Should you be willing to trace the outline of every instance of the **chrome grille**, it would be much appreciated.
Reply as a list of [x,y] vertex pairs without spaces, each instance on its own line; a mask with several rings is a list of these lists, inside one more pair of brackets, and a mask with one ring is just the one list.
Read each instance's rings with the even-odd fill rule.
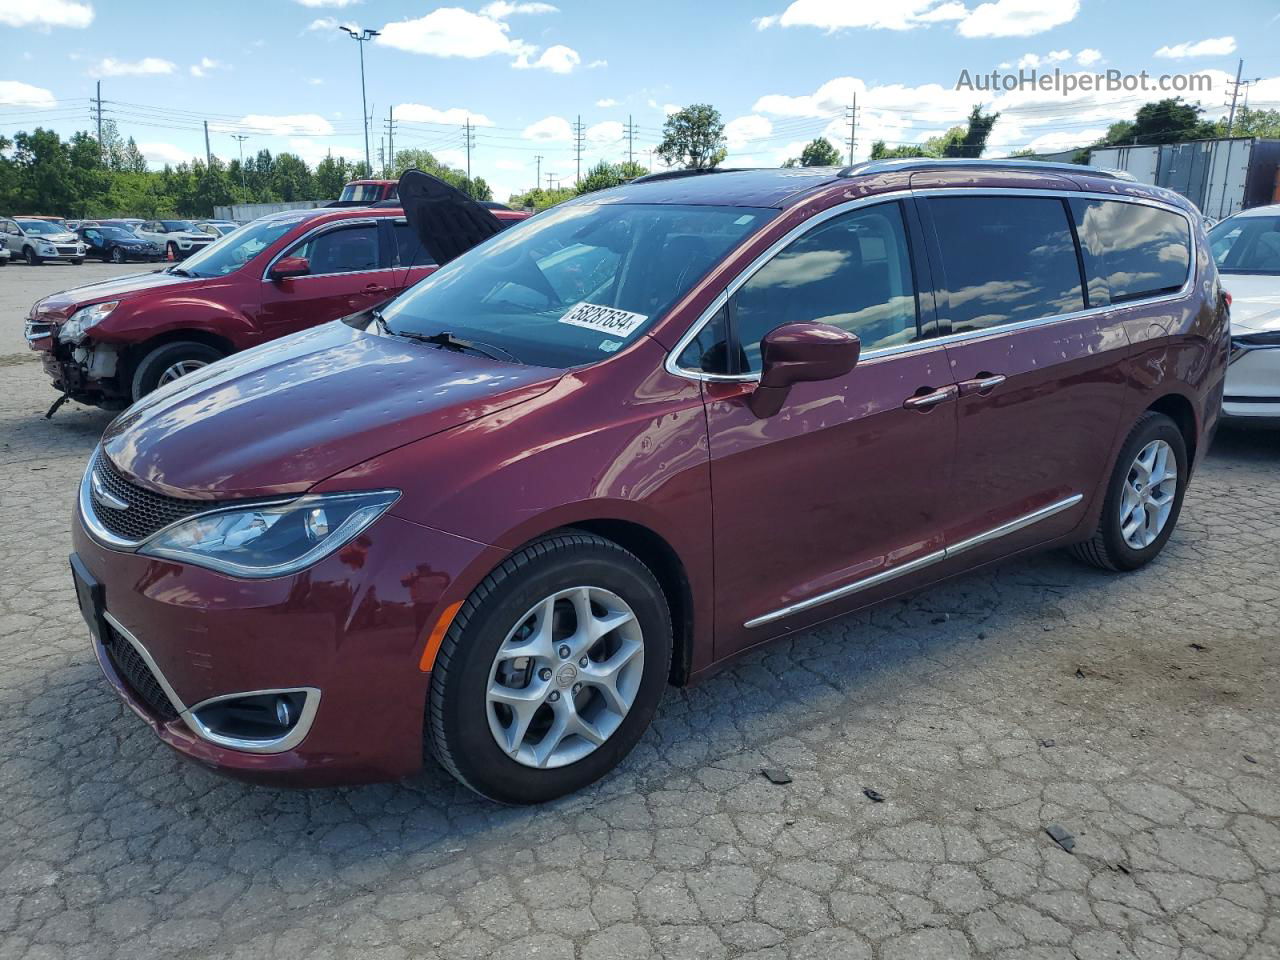
[[128,505],[126,509],[115,509],[105,506],[93,497],[94,515],[100,525],[115,536],[133,542],[141,542],[168,525],[191,515],[217,508],[223,503],[216,501],[173,498],[147,490],[124,478],[100,450],[94,460],[92,469],[107,493]]

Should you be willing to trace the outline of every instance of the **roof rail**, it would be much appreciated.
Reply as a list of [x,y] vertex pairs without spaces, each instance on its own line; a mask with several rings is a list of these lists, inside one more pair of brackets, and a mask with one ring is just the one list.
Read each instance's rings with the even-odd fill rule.
[[1134,181],[1134,177],[1125,171],[1054,161],[1041,161],[1019,158],[986,159],[964,158],[891,158],[867,161],[842,168],[837,176],[842,178],[908,170],[916,170],[958,167],[1000,170],[1048,171],[1129,181]]
[[716,168],[671,170],[639,176],[628,182],[633,183],[642,183],[717,173],[738,172],[752,168],[728,168],[714,167]]

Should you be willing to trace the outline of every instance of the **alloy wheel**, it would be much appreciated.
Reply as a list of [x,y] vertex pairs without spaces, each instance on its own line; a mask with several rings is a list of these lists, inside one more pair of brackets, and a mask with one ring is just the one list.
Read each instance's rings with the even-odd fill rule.
[[157,382],[157,386],[162,386],[208,365],[206,361],[196,360],[182,360],[168,366],[161,374]]
[[1122,536],[1129,547],[1140,550],[1150,546],[1160,535],[1166,525],[1176,498],[1178,483],[1178,463],[1173,449],[1167,441],[1156,439],[1145,445],[1138,454],[1129,470],[1120,499],[1120,527]]
[[601,587],[577,586],[556,592],[535,604],[513,626],[496,653],[489,675],[485,706],[491,732],[502,752],[525,766],[546,769],[572,764],[593,752],[619,728],[634,703],[644,672],[644,643],[639,621],[630,606],[618,595]]

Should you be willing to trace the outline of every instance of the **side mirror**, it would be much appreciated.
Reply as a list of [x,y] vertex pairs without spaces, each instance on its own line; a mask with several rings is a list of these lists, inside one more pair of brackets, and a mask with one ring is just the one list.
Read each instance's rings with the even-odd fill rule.
[[272,267],[269,273],[270,280],[278,281],[293,277],[303,276],[310,273],[310,264],[308,259],[304,257],[284,257],[276,262]]
[[829,324],[814,322],[796,322],[782,325],[767,333],[761,344],[762,362],[761,382],[749,399],[750,410],[759,418],[771,417],[779,412],[793,384],[833,379],[845,375],[853,369],[860,355],[860,340],[855,334]]

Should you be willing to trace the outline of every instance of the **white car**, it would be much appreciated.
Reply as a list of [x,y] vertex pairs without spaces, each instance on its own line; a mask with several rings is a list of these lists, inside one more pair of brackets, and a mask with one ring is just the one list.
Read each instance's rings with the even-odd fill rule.
[[1280,204],[1250,209],[1223,220],[1208,233],[1210,245],[1225,288],[1231,295],[1232,356],[1225,385],[1223,415],[1230,418],[1280,421]]
[[217,238],[199,229],[191,220],[166,220],[145,221],[135,229],[136,235],[155,244],[168,260],[176,260],[183,259],[214,242]]
[[208,233],[216,238],[227,234],[239,228],[239,225],[231,221],[217,220],[210,220],[196,223],[197,228],[204,232]]
[[76,234],[69,231],[59,222],[39,218],[15,217],[11,218],[0,218],[0,242],[7,250],[12,258],[23,257],[29,265],[37,265],[47,260],[67,260],[76,265],[83,264],[87,248]]

